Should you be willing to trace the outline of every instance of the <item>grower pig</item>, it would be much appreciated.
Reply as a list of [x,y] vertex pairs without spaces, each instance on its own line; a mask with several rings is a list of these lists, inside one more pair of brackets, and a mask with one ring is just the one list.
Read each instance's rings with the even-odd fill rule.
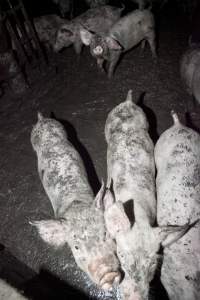
[[93,194],[87,178],[83,163],[78,153],[69,141],[62,125],[56,120],[45,118],[39,113],[37,123],[34,127],[31,134],[31,142],[34,150],[36,151],[38,159],[38,169],[39,175],[45,190],[51,202],[55,215],[55,219],[36,221],[30,223],[36,226],[43,240],[53,246],[58,247],[68,243],[71,249],[77,264],[83,271],[85,271],[92,280],[103,289],[110,289],[113,283],[118,283],[120,279],[119,264],[115,254],[115,245],[112,239],[107,237],[104,222],[103,210],[97,208],[96,203],[100,202],[104,191],[103,184],[94,201]]
[[88,29],[98,33],[106,33],[109,29],[120,17],[123,8],[119,8],[110,6],[103,6],[87,10],[86,12],[75,18],[69,22],[67,22],[59,28],[57,33],[56,40],[54,47],[54,49],[56,52],[60,51],[63,47],[67,47],[73,44],[76,53],[79,54],[81,53],[83,43],[82,42],[80,36],[80,31],[81,25]]
[[[148,134],[148,123],[145,115],[142,109],[132,102],[132,92],[129,91],[126,101],[120,104],[110,112],[106,121],[105,132],[106,140],[108,145],[107,156],[108,179],[107,186],[113,186],[113,193],[108,189],[104,198],[105,214],[104,212],[106,226],[111,236],[116,239],[118,256],[125,274],[125,283],[122,284],[121,289],[122,294],[126,292],[125,299],[148,299],[149,283],[153,279],[159,257],[157,253],[161,245],[165,245],[177,238],[185,232],[185,228],[157,227],[153,227],[156,215],[155,178],[154,149],[153,143]],[[132,212],[134,217],[128,218],[124,209],[131,200],[133,208]],[[129,293],[127,291],[129,286]]]
[[194,97],[199,104],[200,102],[200,48],[199,48],[193,47],[195,48],[188,49],[184,54],[181,59],[180,68],[181,77],[186,86],[189,93],[194,96]]
[[123,17],[112,26],[107,35],[95,34],[83,28],[80,31],[81,39],[85,45],[90,45],[90,49],[91,55],[97,59],[97,63],[100,69],[104,71],[103,67],[104,61],[109,61],[108,72],[108,78],[112,77],[115,68],[122,53],[127,51],[135,46],[141,42],[143,43],[142,48],[146,40],[148,41],[151,48],[152,54],[155,59],[156,57],[155,34],[155,27],[153,14],[148,10],[136,10]]
[[[188,221],[195,222],[200,216],[200,135],[193,130],[181,124],[176,114],[172,111],[172,116],[174,121],[174,125],[164,132],[160,137],[155,147],[155,158],[157,169],[157,176],[156,180],[157,188],[157,213],[158,223],[160,226],[173,225],[182,225]],[[161,272],[161,280],[169,295],[170,300],[200,300],[200,224],[198,223],[193,227],[176,243],[164,249],[164,259]]]
[[94,8],[108,4],[109,0],[85,0],[87,4],[90,8]]

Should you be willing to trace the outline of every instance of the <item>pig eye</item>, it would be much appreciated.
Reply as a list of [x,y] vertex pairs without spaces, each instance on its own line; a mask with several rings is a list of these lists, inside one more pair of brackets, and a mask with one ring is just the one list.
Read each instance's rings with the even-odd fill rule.
[[74,248],[77,250],[79,250],[79,247],[76,245]]

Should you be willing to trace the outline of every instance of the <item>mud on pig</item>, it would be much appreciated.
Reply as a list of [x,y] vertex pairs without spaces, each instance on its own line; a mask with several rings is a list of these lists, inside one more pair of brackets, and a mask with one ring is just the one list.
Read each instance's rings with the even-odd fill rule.
[[119,283],[120,279],[119,263],[115,253],[115,245],[113,240],[107,236],[104,221],[103,211],[97,207],[104,193],[104,184],[94,200],[93,192],[92,192],[81,157],[70,142],[68,140],[67,135],[63,127],[58,121],[48,118],[44,118],[39,112],[38,120],[31,133],[31,143],[37,155],[38,163],[38,170],[41,181],[52,205],[54,211],[55,217],[49,220],[31,221],[30,223],[35,226],[43,240],[52,246],[59,247],[67,243],[70,247],[77,264],[98,286],[104,289],[111,289],[113,284]]
[[158,224],[161,226],[171,225],[180,226],[188,222],[194,223],[194,225],[179,241],[164,249],[164,258],[161,273],[161,280],[169,296],[170,300],[196,300],[200,299],[200,225],[197,221],[200,217],[200,135],[193,130],[181,124],[176,113],[172,112],[174,124],[161,135],[155,147],[155,158],[157,169],[157,176],[156,180],[157,188],[157,214]]
[[[106,226],[111,236],[116,240],[117,248],[117,252],[125,277],[120,286],[122,298],[126,300],[147,300],[149,292],[149,285],[154,276],[159,258],[158,252],[161,246],[165,246],[174,241],[182,235],[188,227],[187,225],[180,228],[167,226],[163,227],[155,227],[156,210],[155,181],[154,146],[148,132],[149,125],[143,110],[132,101],[132,92],[129,90],[126,101],[120,104],[110,112],[106,121],[105,132],[106,139],[108,146],[107,155],[108,180],[107,185],[113,188],[107,190],[103,201],[105,211],[104,213]],[[128,218],[127,209],[127,203],[132,203],[132,207]]]

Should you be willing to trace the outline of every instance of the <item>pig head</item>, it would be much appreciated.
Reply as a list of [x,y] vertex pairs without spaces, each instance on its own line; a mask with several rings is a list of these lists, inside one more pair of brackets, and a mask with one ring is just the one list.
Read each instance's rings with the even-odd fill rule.
[[107,190],[104,199],[104,210],[105,208],[104,216],[107,229],[111,236],[116,240],[117,248],[117,255],[119,259],[125,275],[123,280],[119,287],[120,293],[123,300],[148,300],[149,290],[149,285],[155,274],[159,260],[162,258],[158,253],[161,247],[165,247],[170,245],[184,235],[189,229],[189,225],[187,224],[183,226],[167,226],[153,227],[137,214],[137,202],[134,202],[134,207],[135,221],[132,227],[130,221],[126,213],[122,202],[119,201],[115,202],[115,198],[113,194],[110,190]]
[[60,247],[68,243],[77,264],[91,279],[95,283],[100,287],[104,289],[111,289],[113,284],[118,283],[120,279],[119,263],[115,253],[116,246],[112,239],[106,233],[103,211],[99,208],[99,204],[102,200],[104,192],[104,183],[95,199],[89,184],[83,163],[78,153],[69,141],[62,125],[56,120],[45,118],[39,113],[37,123],[32,130],[31,141],[33,147],[37,154],[38,160],[38,169],[41,181],[53,207],[55,218],[48,220],[35,221],[29,222],[36,227],[40,235],[45,242],[55,247]]

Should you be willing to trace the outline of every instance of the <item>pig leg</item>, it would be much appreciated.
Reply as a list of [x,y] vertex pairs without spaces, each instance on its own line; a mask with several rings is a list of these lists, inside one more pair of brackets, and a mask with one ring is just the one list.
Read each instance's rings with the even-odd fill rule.
[[143,40],[141,43],[141,48],[140,53],[143,53],[145,47],[146,41],[147,40]]
[[105,72],[104,67],[103,68],[104,59],[102,58],[97,58],[97,65],[98,69],[102,72]]
[[157,59],[156,49],[155,36],[154,32],[151,33],[150,32],[147,38],[147,40],[150,46],[152,54],[153,59],[156,61]]
[[116,51],[111,52],[111,57],[109,66],[108,71],[108,77],[109,79],[112,78],[115,68],[120,57],[121,53],[121,51],[114,50]]
[[80,55],[81,53],[83,44],[81,40],[80,39],[76,39],[78,40],[74,43],[74,49],[77,55]]

